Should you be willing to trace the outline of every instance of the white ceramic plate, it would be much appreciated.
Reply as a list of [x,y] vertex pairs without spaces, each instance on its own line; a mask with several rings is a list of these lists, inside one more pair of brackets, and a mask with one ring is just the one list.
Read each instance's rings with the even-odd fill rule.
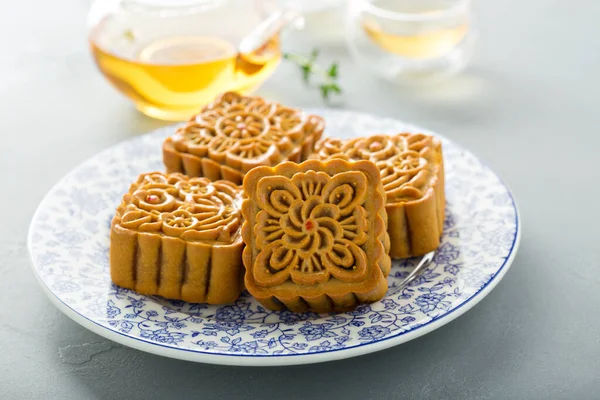
[[[161,142],[174,131],[171,126],[119,144],[89,159],[66,176],[50,191],[41,203],[31,223],[28,242],[34,270],[42,287],[54,304],[69,317],[96,333],[121,344],[160,355],[192,361],[234,365],[283,365],[313,363],[362,355],[403,343],[432,331],[463,314],[488,294],[504,276],[516,253],[520,236],[518,211],[511,192],[495,173],[469,152],[443,138],[446,176],[447,213],[442,243],[431,266],[407,288],[399,290],[397,285],[417,263],[418,259],[395,262],[389,277],[389,289],[385,298],[377,303],[361,306],[354,311],[335,315],[300,314],[266,311],[246,293],[232,305],[209,306],[140,295],[112,285],[109,274],[108,255],[110,220],[124,193],[140,173],[163,169],[161,158]],[[397,121],[346,111],[310,110],[327,118],[327,136],[347,137],[375,133],[392,133],[402,131],[426,131]]]

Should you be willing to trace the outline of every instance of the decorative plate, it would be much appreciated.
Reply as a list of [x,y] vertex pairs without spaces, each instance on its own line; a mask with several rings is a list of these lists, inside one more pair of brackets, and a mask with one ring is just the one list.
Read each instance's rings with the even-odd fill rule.
[[[96,333],[121,344],[163,356],[208,363],[236,365],[283,365],[312,363],[345,358],[373,352],[405,342],[437,329],[470,309],[493,289],[505,274],[516,253],[520,236],[518,211],[511,192],[495,173],[469,152],[443,138],[446,178],[447,212],[442,242],[430,267],[406,288],[398,289],[398,284],[417,264],[419,258],[395,262],[388,279],[389,289],[385,298],[377,303],[361,306],[352,312],[322,315],[311,313],[272,312],[263,308],[246,293],[232,305],[210,306],[141,295],[111,284],[108,254],[110,222],[123,194],[140,173],[163,169],[161,154],[162,140],[173,132],[173,127],[167,127],[116,145],[89,159],[62,179],[43,199],[31,223],[28,242],[34,270],[42,287],[54,304],[69,317]],[[400,131],[428,131],[397,121],[348,111],[310,110],[326,118],[328,136],[349,137],[369,133],[396,133]]]

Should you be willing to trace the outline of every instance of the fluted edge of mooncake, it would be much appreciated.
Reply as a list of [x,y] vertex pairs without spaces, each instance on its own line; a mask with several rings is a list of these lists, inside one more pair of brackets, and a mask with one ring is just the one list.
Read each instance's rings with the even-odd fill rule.
[[200,303],[219,304],[231,303],[238,298],[242,290],[243,265],[242,260],[242,252],[244,245],[240,237],[234,243],[216,245],[198,242],[187,242],[179,238],[165,236],[153,233],[139,232],[124,228],[117,223],[118,217],[114,217],[110,237],[110,272],[113,283],[124,288],[131,289],[141,294],[162,296],[166,298]]

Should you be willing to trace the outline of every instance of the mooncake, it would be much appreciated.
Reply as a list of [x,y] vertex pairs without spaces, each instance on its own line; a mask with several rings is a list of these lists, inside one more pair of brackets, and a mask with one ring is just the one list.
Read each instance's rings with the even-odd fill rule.
[[373,162],[365,161],[352,163],[341,160],[322,161],[311,160],[298,164],[287,162],[274,167],[258,167],[246,174],[243,185],[246,196],[242,206],[243,223],[242,233],[246,247],[243,254],[246,287],[250,294],[268,309],[275,310],[286,308],[294,312],[314,311],[318,313],[349,310],[362,303],[369,303],[381,299],[387,291],[387,276],[390,270],[389,239],[386,229],[385,195],[378,170]]
[[243,277],[241,223],[241,187],[227,181],[212,182],[205,178],[189,178],[179,173],[165,174],[155,172],[141,175],[125,195],[112,221],[110,240],[110,269],[112,281],[117,285],[144,294],[201,303],[220,304],[233,302],[242,291]]
[[368,137],[343,140],[336,138],[324,138],[316,144],[315,153],[311,158],[325,160],[338,158],[351,161],[362,160],[374,161],[380,171],[382,183],[386,193],[386,207],[388,218],[388,231],[391,243],[390,254],[391,258],[404,258],[423,255],[437,248],[440,243],[445,213],[444,169],[441,141],[433,136],[420,133],[401,133],[393,135],[376,135]]
[[277,103],[267,101],[259,97],[244,96],[231,92],[226,92],[204,108],[163,143],[163,160],[168,172],[179,172],[195,177],[204,176],[214,181],[222,179],[241,184],[245,173],[257,166],[273,166],[285,161],[301,162],[311,154],[324,129],[324,121],[320,116],[306,114],[300,110],[283,106]]

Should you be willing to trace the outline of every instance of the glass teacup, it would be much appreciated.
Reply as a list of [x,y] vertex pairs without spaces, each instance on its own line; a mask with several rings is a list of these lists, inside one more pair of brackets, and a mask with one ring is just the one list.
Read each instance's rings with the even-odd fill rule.
[[407,84],[415,84],[434,81],[454,74],[463,69],[471,56],[474,40],[474,30],[469,0],[353,0],[348,2],[346,19],[347,43],[351,53],[357,61],[378,74],[392,81]]

